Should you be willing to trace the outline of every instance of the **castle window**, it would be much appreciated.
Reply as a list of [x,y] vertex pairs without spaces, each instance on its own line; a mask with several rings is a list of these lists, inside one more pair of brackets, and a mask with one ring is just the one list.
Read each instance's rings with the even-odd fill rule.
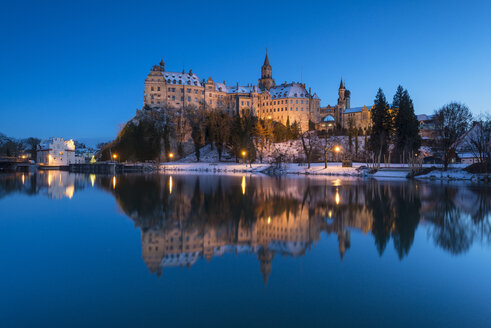
[[188,97],[188,101],[190,102],[191,101],[191,97]]
[[187,92],[190,93],[191,93],[191,89],[187,89]]
[[151,87],[151,91],[154,91],[154,87]]
[[160,87],[156,88],[159,90],[157,91],[160,91]]
[[175,96],[172,96],[172,100],[175,100]]
[[[296,100],[296,104],[298,104],[298,100]],[[295,94],[295,96],[296,96],[296,95]]]
[[181,88],[181,93],[184,93],[184,88]]
[[197,91],[195,88],[194,93],[197,94],[198,90]]

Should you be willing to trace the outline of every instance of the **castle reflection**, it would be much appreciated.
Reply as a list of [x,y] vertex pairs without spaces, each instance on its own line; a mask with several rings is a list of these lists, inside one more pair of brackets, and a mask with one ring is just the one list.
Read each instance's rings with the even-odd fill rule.
[[293,257],[303,256],[321,240],[321,236],[333,236],[337,238],[339,255],[342,260],[352,246],[350,237],[355,230],[373,238],[376,249],[381,256],[391,241],[401,260],[410,252],[418,226],[422,226],[437,246],[452,254],[464,254],[475,242],[491,244],[491,192],[489,187],[474,185],[447,185],[413,182],[385,182],[303,177],[280,177],[192,175],[134,175],[110,176],[74,174],[56,171],[34,174],[0,175],[0,198],[12,192],[21,192],[29,194],[42,194],[54,199],[70,198],[87,188],[100,188],[112,194],[120,208],[141,230],[142,257],[151,272],[160,275],[168,267],[190,267],[200,259],[210,259],[227,254],[254,254],[258,260],[260,269],[266,284],[272,271],[272,260],[279,255]]
[[208,260],[229,253],[235,254],[248,253],[257,255],[260,269],[266,283],[272,270],[272,260],[278,255],[295,257],[302,256],[321,239],[321,234],[337,236],[339,253],[341,260],[351,246],[350,233],[357,231],[373,236],[377,250],[382,255],[391,240],[400,259],[404,258],[411,248],[418,225],[424,224],[436,244],[452,254],[458,254],[467,251],[473,242],[490,242],[491,228],[489,213],[491,198],[489,189],[478,186],[445,186],[412,182],[342,181],[338,179],[314,178],[274,178],[270,177],[162,175],[148,176],[135,175],[120,177],[117,188],[112,191],[123,212],[130,216],[142,232],[142,256],[150,271],[159,275],[168,267],[190,267],[201,258]]

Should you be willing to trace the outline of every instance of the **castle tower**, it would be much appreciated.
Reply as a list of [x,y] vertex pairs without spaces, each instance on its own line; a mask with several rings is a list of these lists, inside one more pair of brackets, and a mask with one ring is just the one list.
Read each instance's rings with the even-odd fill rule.
[[340,85],[338,91],[338,101],[335,112],[336,114],[335,116],[336,122],[339,126],[343,127],[345,122],[344,121],[344,111],[348,108],[350,108],[350,91],[345,89],[345,85],[341,77]]
[[261,77],[259,80],[259,88],[262,90],[268,90],[271,88],[276,86],[274,79],[272,77],[272,67],[269,62],[269,59],[267,53],[266,54],[264,62],[264,63],[261,68]]

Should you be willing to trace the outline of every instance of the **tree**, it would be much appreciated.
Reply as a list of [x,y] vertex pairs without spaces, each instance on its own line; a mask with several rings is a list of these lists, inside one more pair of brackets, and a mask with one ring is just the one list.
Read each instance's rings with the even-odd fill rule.
[[252,163],[255,159],[255,149],[253,141],[254,137],[255,129],[257,118],[250,109],[245,109],[241,115],[235,115],[233,119],[232,126],[232,131],[229,142],[232,153],[236,156],[236,162],[238,162],[241,152],[245,150],[247,153],[247,159]]
[[434,146],[436,152],[442,156],[445,171],[446,171],[450,162],[455,155],[456,143],[467,131],[472,118],[472,114],[467,106],[463,104],[455,102],[452,102],[435,111],[434,116],[434,123],[437,136]]
[[205,111],[203,107],[197,107],[191,106],[186,111],[186,117],[189,125],[191,129],[191,137],[193,141],[195,153],[196,158],[199,163],[200,160],[200,149],[204,146],[205,138],[206,118]]
[[226,143],[230,138],[231,126],[233,119],[229,111],[224,108],[219,108],[215,109],[208,110],[208,115],[207,117],[208,123],[207,123],[209,131],[208,131],[210,142],[214,143],[217,149],[218,157],[220,162],[222,158],[223,148]]
[[374,103],[374,107],[371,114],[372,125],[369,143],[369,149],[371,150],[373,158],[373,162],[376,163],[376,167],[379,168],[382,157],[385,157],[388,151],[390,133],[392,129],[392,121],[389,113],[388,104],[382,89],[379,88]]
[[189,134],[190,130],[189,123],[185,116],[185,110],[182,106],[175,111],[173,118],[173,123],[174,127],[177,146],[178,155],[183,158],[184,154],[184,144]]
[[311,160],[314,146],[315,142],[315,136],[313,131],[307,131],[301,135],[301,139],[307,163],[308,163],[308,169],[310,169],[311,165]]
[[273,137],[272,123],[271,120],[257,120],[254,133],[255,135],[255,141],[256,147],[259,151],[260,163],[263,159],[263,153],[266,148],[272,143]]
[[477,158],[479,163],[488,165],[490,163],[491,151],[491,118],[489,114],[487,116],[483,117],[476,121],[465,139],[466,146],[473,154]]
[[39,143],[40,145],[41,140],[37,138],[30,137],[24,140],[25,144],[27,144],[28,148],[27,150],[30,152],[31,158],[32,160],[36,160],[37,154],[37,150]]
[[419,123],[414,111],[413,104],[407,90],[405,90],[399,85],[393,100],[393,106],[398,107],[394,122],[394,139],[395,149],[398,154],[402,155],[402,162],[405,163],[405,159],[410,157],[417,153],[421,144],[421,138],[419,135]]
[[332,151],[334,147],[338,144],[339,144],[339,140],[338,137],[333,137],[331,132],[325,131],[321,131],[323,132],[319,134],[319,140],[318,140],[320,148],[321,148],[323,153],[324,161],[325,168],[327,168],[328,155],[330,151]]

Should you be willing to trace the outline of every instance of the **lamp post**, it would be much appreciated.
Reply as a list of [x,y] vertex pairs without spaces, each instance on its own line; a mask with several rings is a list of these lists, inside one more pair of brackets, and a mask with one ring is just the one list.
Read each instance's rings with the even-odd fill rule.
[[169,161],[173,161],[172,160],[174,156],[174,155],[171,151],[168,155],[169,159]]
[[339,160],[339,156],[338,154],[340,153],[341,149],[342,148],[338,145],[334,147],[334,151],[336,155],[336,161]]
[[113,154],[112,156],[115,162],[117,160],[118,156],[117,154]]
[[242,156],[245,164],[245,166],[247,166],[246,159],[246,157],[247,153],[244,149],[241,153]]

